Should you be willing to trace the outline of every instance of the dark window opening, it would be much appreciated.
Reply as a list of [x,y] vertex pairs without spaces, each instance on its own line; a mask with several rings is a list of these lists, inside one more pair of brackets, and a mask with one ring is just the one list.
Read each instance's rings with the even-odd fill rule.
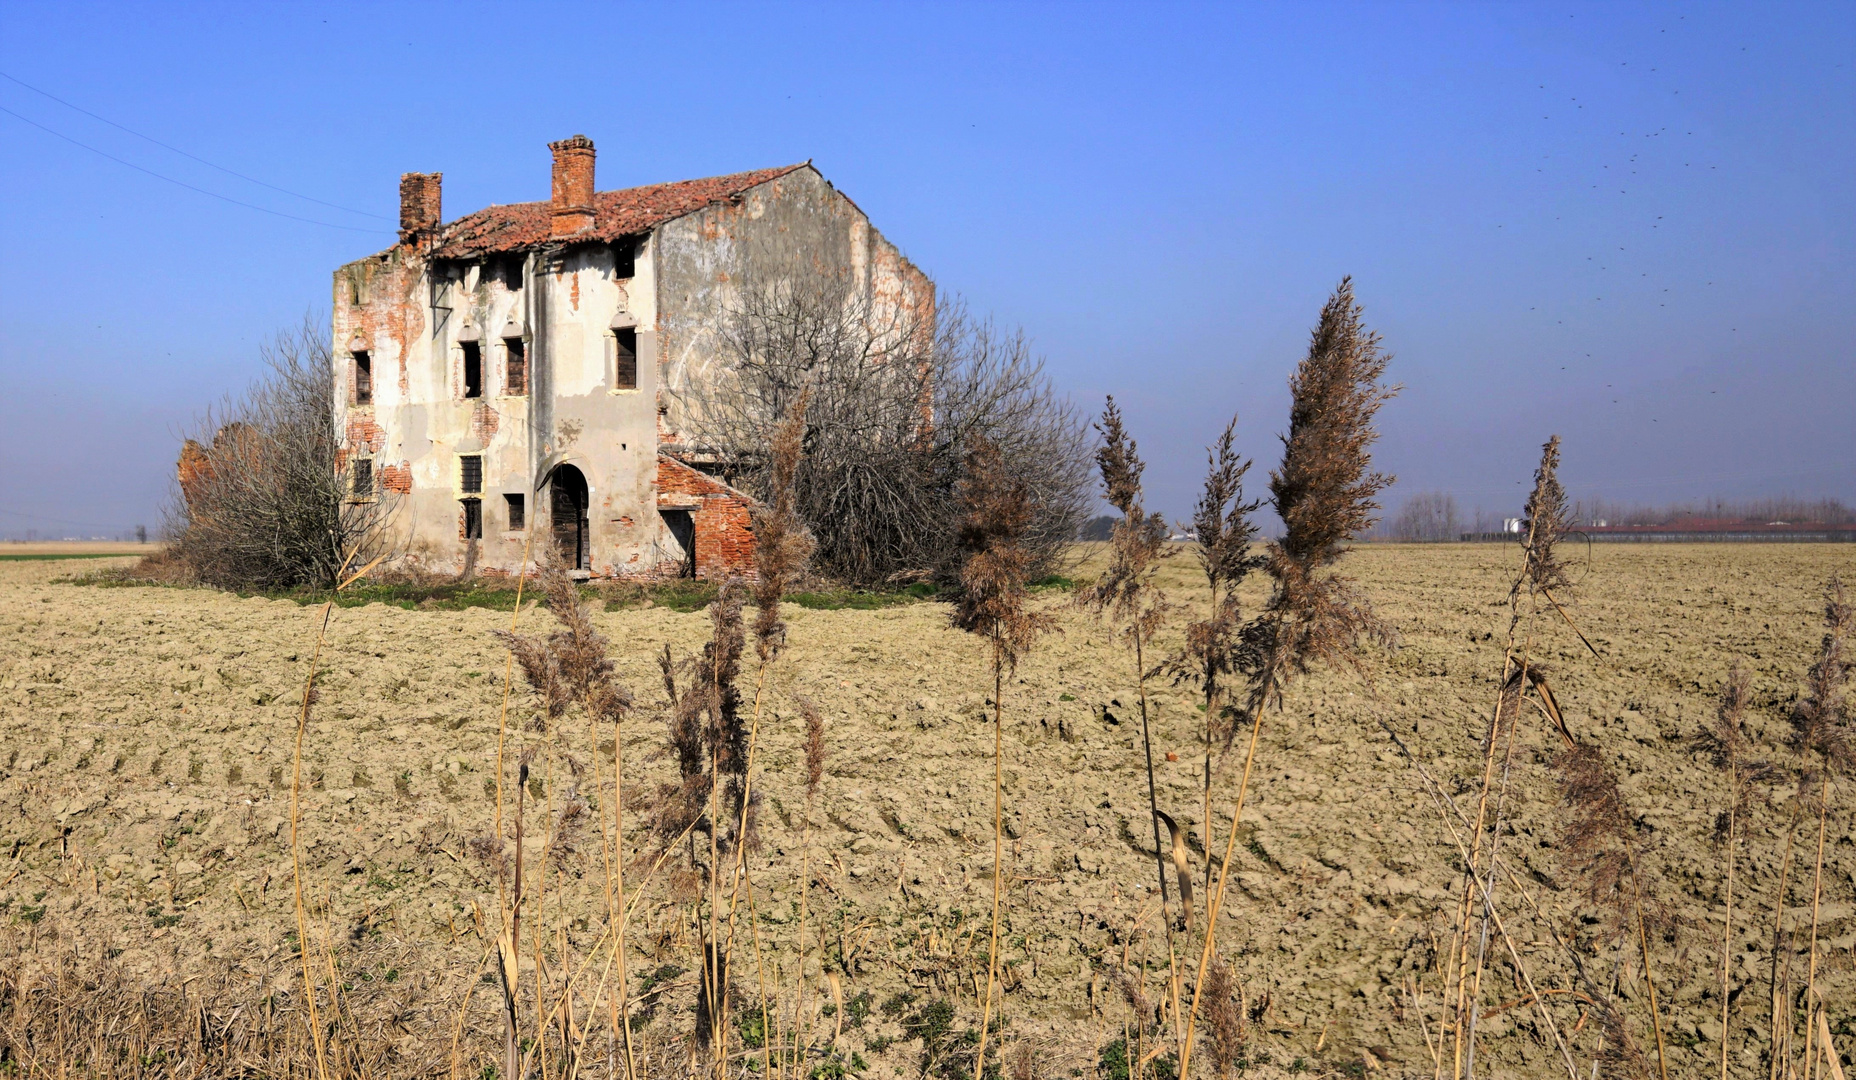
[[505,339],[506,359],[506,392],[510,395],[523,395],[527,393],[528,382],[525,343],[519,338]]
[[630,240],[623,240],[613,245],[614,275],[616,279],[628,279],[635,276],[635,263],[636,243]]
[[477,540],[482,538],[482,501],[478,499],[466,499],[462,501],[464,517],[463,527],[465,540]]
[[501,268],[501,275],[506,288],[510,292],[518,291],[522,286],[523,278],[523,260],[519,258],[510,258],[502,261]]
[[476,342],[462,342],[464,394],[465,398],[477,398],[482,396],[482,369],[480,345]]
[[628,390],[637,388],[637,332],[632,327],[615,330],[615,351],[616,357],[615,388]]
[[525,496],[519,493],[504,495],[507,513],[508,529],[512,531],[520,531],[526,527],[525,508]]
[[374,492],[373,459],[361,458],[353,461],[351,493],[357,498],[367,498],[372,496]]
[[460,457],[461,475],[460,489],[464,494],[478,494],[483,490],[483,472],[481,456],[469,455]]
[[371,358],[369,352],[361,351],[352,354],[354,365],[354,401],[356,405],[372,404],[372,392]]

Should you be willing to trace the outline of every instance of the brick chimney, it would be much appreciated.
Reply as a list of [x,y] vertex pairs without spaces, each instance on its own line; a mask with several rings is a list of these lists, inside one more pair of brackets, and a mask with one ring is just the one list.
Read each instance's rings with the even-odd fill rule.
[[593,200],[595,151],[593,143],[585,135],[577,134],[570,138],[549,144],[553,157],[551,202],[552,206],[552,237],[562,237],[578,234],[594,224]]
[[419,236],[436,230],[442,221],[441,189],[442,173],[407,173],[402,175],[400,186],[401,205],[400,220],[400,239],[402,243],[409,243]]

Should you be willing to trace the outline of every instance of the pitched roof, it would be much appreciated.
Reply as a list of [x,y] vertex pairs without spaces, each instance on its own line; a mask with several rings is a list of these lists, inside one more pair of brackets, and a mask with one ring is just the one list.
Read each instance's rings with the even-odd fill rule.
[[[809,162],[721,176],[594,193],[595,225],[571,238],[572,242],[608,242],[639,233],[713,203],[731,199],[756,186],[806,167]],[[525,250],[551,242],[552,205],[548,200],[491,206],[439,227],[430,256],[437,258],[469,258],[485,254]]]

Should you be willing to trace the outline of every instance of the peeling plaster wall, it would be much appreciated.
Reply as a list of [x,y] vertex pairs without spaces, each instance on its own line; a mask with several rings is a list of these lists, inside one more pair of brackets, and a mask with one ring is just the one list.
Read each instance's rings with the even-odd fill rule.
[[837,276],[868,297],[910,308],[930,326],[935,304],[933,283],[872,226],[862,211],[810,166],[752,188],[739,200],[715,203],[657,229],[658,338],[660,344],[664,441],[673,444],[691,435],[693,412],[700,407],[700,390],[715,379],[717,366],[728,361],[718,348],[720,330],[745,277],[772,278],[809,273]]
[[[605,244],[573,245],[473,262],[427,261],[405,246],[343,267],[335,275],[333,332],[336,349],[337,406],[350,453],[374,455],[377,473],[401,489],[391,518],[396,542],[408,564],[445,573],[463,568],[461,454],[483,456],[483,537],[476,560],[480,571],[514,573],[521,564],[526,533],[510,530],[506,495],[522,494],[538,544],[549,538],[547,471],[564,462],[579,468],[589,482],[592,570],[599,576],[645,571],[660,561],[653,484],[656,462],[655,365],[640,357],[638,389],[614,390],[613,315],[624,308],[647,328],[655,315],[649,243],[638,249],[632,279],[615,280],[613,251]],[[373,360],[373,404],[354,405],[351,342],[358,331]],[[483,366],[481,398],[464,397],[464,350],[459,338],[467,326],[476,328]],[[518,332],[527,350],[528,393],[510,394],[504,333]],[[639,333],[639,352],[648,355],[653,334]],[[522,283],[513,290],[505,281],[513,271]]]
[[[334,274],[335,407],[348,454],[373,456],[382,490],[394,501],[390,520],[399,555],[412,567],[451,574],[467,565],[459,456],[483,457],[483,535],[474,559],[479,573],[517,573],[530,532],[537,550],[551,541],[548,475],[562,463],[579,468],[589,488],[591,573],[595,576],[658,575],[681,564],[684,553],[659,512],[660,442],[674,439],[683,391],[713,377],[716,333],[744,255],[769,252],[780,262],[853,277],[860,289],[932,312],[934,286],[815,171],[807,167],[754,188],[738,201],[712,204],[637,239],[632,278],[616,279],[613,248],[605,243],[563,243],[470,261],[428,260],[416,242],[346,265]],[[750,545],[745,497],[720,487],[704,493],[697,540],[698,572],[744,564]],[[637,323],[637,386],[617,390],[614,316],[624,311]],[[509,394],[503,334],[512,326],[527,346],[528,393]],[[480,336],[483,396],[465,399],[463,333],[468,325]],[[348,344],[358,336],[372,359],[373,403],[354,405],[354,365]],[[688,498],[701,476],[673,462],[672,501]],[[529,532],[510,530],[506,494],[526,499]]]

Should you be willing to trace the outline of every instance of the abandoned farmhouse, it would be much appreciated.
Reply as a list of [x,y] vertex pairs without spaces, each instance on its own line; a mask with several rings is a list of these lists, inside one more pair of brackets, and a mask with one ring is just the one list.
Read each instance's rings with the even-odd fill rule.
[[715,576],[747,565],[751,499],[703,470],[706,457],[693,434],[705,384],[725,362],[719,338],[737,284],[755,274],[829,274],[871,302],[932,312],[935,286],[809,163],[608,192],[595,191],[595,146],[578,135],[554,144],[550,200],[491,206],[446,223],[442,214],[441,173],[403,175],[399,243],[334,273],[333,316],[336,409],[354,498],[387,498],[394,549],[411,565],[428,570],[516,573],[528,546],[554,545],[565,563],[589,577]]

